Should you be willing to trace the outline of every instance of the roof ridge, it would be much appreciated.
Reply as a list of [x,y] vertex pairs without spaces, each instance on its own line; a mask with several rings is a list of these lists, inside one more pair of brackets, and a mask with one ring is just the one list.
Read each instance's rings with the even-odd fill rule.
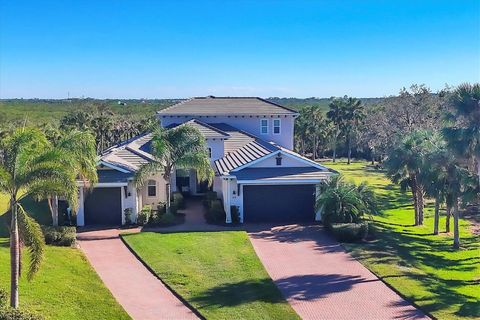
[[201,121],[195,118],[192,119],[188,121],[183,123],[184,124],[190,122],[195,122],[205,127],[221,134],[227,137],[230,137],[230,135],[224,131],[214,127],[214,126],[211,125]]
[[187,102],[188,101],[195,99],[196,98],[189,98],[187,99],[186,99],[182,101],[176,103],[166,108],[156,111],[157,114],[164,111],[168,110],[174,107],[178,106]]
[[262,101],[276,106],[284,109],[295,113],[298,114],[299,112],[290,108],[284,106],[268,100],[263,98],[257,97],[256,98]]

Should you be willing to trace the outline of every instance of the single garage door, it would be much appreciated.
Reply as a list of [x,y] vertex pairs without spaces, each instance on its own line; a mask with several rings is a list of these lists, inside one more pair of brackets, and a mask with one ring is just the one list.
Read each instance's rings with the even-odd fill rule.
[[121,225],[122,220],[121,201],[121,189],[118,187],[114,188],[96,188],[87,194],[84,205],[85,225]]
[[243,187],[244,217],[244,222],[306,222],[314,220],[315,185],[251,185]]

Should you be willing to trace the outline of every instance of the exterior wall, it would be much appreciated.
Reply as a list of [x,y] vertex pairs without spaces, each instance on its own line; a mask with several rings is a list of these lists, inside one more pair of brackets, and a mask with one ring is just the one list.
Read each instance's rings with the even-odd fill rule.
[[150,197],[148,196],[147,187],[147,182],[146,180],[145,185],[138,190],[139,196],[140,197],[141,197],[142,206],[149,205],[156,205],[161,202],[165,202],[166,200],[166,184],[164,178],[159,174],[157,174],[148,179],[148,180],[152,179],[156,181],[157,191],[157,192],[155,197]]
[[[294,127],[294,116],[289,115],[285,116],[202,116],[188,117],[182,116],[178,117],[174,116],[164,116],[160,118],[161,125],[165,127],[171,124],[186,122],[194,118],[206,123],[226,123],[236,128],[247,132],[257,136],[266,141],[272,141],[288,149],[293,149]],[[260,129],[260,119],[268,119],[268,134],[261,134]],[[273,119],[281,119],[281,125],[280,134],[273,134]]]
[[224,140],[220,139],[207,139],[206,142],[209,148],[211,148],[211,156],[210,160],[213,165],[214,161],[219,159],[223,157],[224,155]]
[[276,153],[275,155],[249,166],[249,168],[270,168],[291,167],[310,167],[313,165],[308,164],[293,157],[283,154],[282,155],[282,162],[281,166],[277,166],[276,161]]

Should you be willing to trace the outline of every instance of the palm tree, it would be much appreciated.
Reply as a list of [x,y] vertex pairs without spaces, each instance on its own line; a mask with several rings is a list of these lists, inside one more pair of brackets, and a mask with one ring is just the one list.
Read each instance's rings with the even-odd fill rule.
[[346,139],[347,147],[347,155],[348,159],[347,163],[350,164],[351,162],[352,140],[358,130],[361,123],[365,118],[365,112],[360,100],[355,98],[351,97],[345,100],[343,111],[343,123],[341,126]]
[[[61,161],[65,166],[69,167],[72,173],[75,173],[76,177],[83,182],[85,186],[92,186],[97,183],[98,179],[96,170],[97,162],[95,139],[91,133],[84,131],[73,130],[68,133],[55,144],[55,149],[62,154]],[[58,196],[63,195],[67,200],[71,208],[76,209],[76,204],[78,197],[78,188],[74,188],[70,187],[62,190],[62,186],[51,187],[50,190],[60,190],[61,193],[48,194],[46,196],[52,216],[53,225],[58,226]],[[69,190],[74,192],[68,194],[64,192]]]
[[384,164],[387,170],[387,174],[393,182],[400,184],[402,190],[410,189],[412,193],[412,198],[414,203],[415,219],[415,225],[423,225],[423,213],[425,185],[425,175],[424,168],[428,166],[426,162],[426,155],[431,152],[432,144],[430,140],[433,135],[431,132],[419,130],[409,134],[393,148],[388,152],[388,157]]
[[356,223],[360,222],[364,215],[376,214],[377,210],[377,203],[375,195],[371,189],[365,183],[358,186],[352,183],[345,181],[344,177],[340,175],[334,176],[322,186],[322,191],[316,199],[316,207],[318,211],[321,207],[322,215],[322,221],[327,224],[332,223]]
[[171,192],[170,187],[170,183],[172,171],[176,168],[191,169],[195,169],[199,180],[206,180],[211,184],[214,174],[212,167],[211,169],[210,161],[205,140],[199,130],[187,124],[172,129],[166,130],[160,127],[154,131],[151,144],[152,146],[152,154],[154,159],[140,168],[135,176],[135,182],[138,187],[142,186],[149,177],[156,173],[161,172],[166,183],[166,212],[170,214],[170,198]]
[[44,242],[43,235],[39,226],[24,210],[20,201],[27,196],[41,197],[46,192],[59,192],[58,187],[65,189],[75,186],[75,174],[62,164],[62,153],[52,147],[43,133],[37,129],[23,128],[6,135],[0,142],[0,191],[8,194],[10,198],[11,223],[10,232],[11,280],[11,296],[10,303],[13,308],[18,308],[19,301],[18,296],[19,289],[18,285],[20,270],[20,253],[21,243],[30,250],[30,261],[28,275],[28,280],[32,278],[39,269],[43,258],[43,250]]
[[479,183],[480,185],[480,83],[472,84],[463,83],[452,94],[451,99],[450,112],[447,113],[447,119],[450,125],[443,129],[443,133],[448,143],[450,149],[454,151],[456,155],[463,159],[471,166],[476,166]]
[[345,103],[343,99],[335,98],[330,102],[329,106],[329,110],[327,113],[327,118],[333,123],[334,127],[334,131],[332,137],[332,141],[333,147],[332,145],[333,155],[333,162],[337,161],[336,160],[336,150],[338,137],[340,136],[341,131],[345,118],[345,113],[344,111],[345,107]]

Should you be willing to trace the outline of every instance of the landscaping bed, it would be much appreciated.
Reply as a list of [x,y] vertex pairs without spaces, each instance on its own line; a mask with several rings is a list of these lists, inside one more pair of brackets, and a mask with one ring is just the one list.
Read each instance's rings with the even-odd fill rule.
[[[414,217],[412,204],[409,195],[400,191],[399,187],[391,183],[381,171],[371,166],[366,162],[356,162],[349,165],[343,162],[332,163],[323,163],[340,172],[357,183],[367,181],[374,190],[380,200],[381,214],[374,216],[375,241],[359,243],[344,243],[344,247],[363,264],[407,299],[438,319],[478,319],[480,312],[480,236],[472,234],[469,222],[461,219],[460,227],[461,249],[457,251],[452,248],[453,235],[444,233],[437,236],[433,236],[433,204],[429,202],[426,208],[425,226],[413,227]],[[444,230],[445,216],[441,215],[440,230]]]
[[211,232],[171,233],[167,234],[144,232],[137,234],[123,235],[124,240],[161,279],[208,319],[286,319],[298,319],[296,313],[282,297],[280,292],[268,275],[255,253],[246,233],[239,231],[230,232]]

